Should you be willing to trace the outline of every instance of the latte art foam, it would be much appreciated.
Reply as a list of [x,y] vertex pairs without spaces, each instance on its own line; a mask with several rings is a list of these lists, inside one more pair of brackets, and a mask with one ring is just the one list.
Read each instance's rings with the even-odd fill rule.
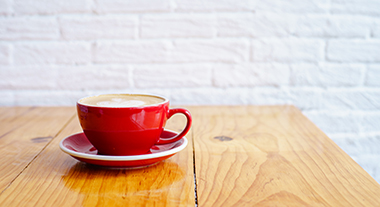
[[147,104],[143,101],[137,100],[129,100],[121,98],[113,98],[109,101],[103,101],[96,103],[96,105],[101,106],[117,107],[124,106],[132,106],[130,107],[137,106],[142,106]]
[[79,99],[79,103],[87,105],[103,107],[136,107],[152,105],[164,102],[166,100],[165,99],[155,96],[148,95],[126,94],[106,94],[104,95],[95,96],[84,98],[80,100]]

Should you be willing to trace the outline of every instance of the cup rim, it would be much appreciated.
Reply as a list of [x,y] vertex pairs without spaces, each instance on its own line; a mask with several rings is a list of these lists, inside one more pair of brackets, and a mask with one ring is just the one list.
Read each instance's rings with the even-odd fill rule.
[[[83,97],[76,101],[77,105],[80,105],[88,107],[101,108],[143,108],[155,106],[158,106],[166,103],[169,102],[169,99],[163,96],[155,94],[147,93],[102,93],[102,94],[86,96],[87,97]],[[163,99],[164,99],[164,101],[154,104],[147,105],[143,106],[100,106],[82,103],[79,102],[84,99],[98,96],[102,96],[103,95],[133,95],[150,96],[157,97]]]

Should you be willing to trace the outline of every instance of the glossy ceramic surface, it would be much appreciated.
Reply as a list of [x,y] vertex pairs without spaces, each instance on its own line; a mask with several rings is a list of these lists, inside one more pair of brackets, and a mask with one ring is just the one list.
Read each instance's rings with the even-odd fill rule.
[[[66,153],[78,160],[84,162],[91,164],[110,167],[119,167],[132,168],[148,166],[154,164],[158,162],[166,159],[172,156],[186,147],[188,142],[186,138],[184,137],[177,141],[169,144],[153,145],[149,151],[149,152],[139,155],[125,156],[121,156],[99,155],[97,150],[88,140],[83,132],[81,132],[69,136],[63,139],[60,143],[60,148]],[[165,130],[162,134],[163,137],[171,137],[176,135],[177,133],[171,131]]]
[[[157,96],[165,101],[154,105],[134,107],[104,107],[87,105],[77,102],[77,111],[80,123],[85,135],[98,151],[99,154],[108,155],[137,155],[150,152],[149,149],[156,144],[166,144],[180,140],[189,130],[192,122],[191,116],[189,111],[181,108],[169,109],[169,100],[163,97]],[[163,132],[166,121],[175,113],[181,113],[185,115],[187,119],[187,124],[182,132],[172,137],[160,138],[161,133]]]

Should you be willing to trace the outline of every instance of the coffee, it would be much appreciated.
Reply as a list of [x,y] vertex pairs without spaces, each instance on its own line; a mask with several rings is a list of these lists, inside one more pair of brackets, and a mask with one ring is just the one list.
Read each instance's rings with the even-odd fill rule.
[[157,104],[165,101],[166,100],[160,97],[148,95],[126,94],[104,94],[106,95],[101,95],[84,98],[80,100],[79,99],[79,103],[92,106],[109,107],[132,107],[147,106]]
[[[104,94],[102,95],[89,97],[80,99],[77,103],[77,112],[80,124],[86,137],[91,144],[97,149],[99,154],[106,155],[139,155],[150,152],[151,147],[157,144],[166,144],[173,143],[183,138],[189,130],[191,126],[192,120],[190,112],[183,108],[169,108],[169,100],[163,97],[157,95],[135,94]],[[162,135],[167,120],[171,118],[175,114],[183,114],[188,119],[184,129],[173,137],[166,137]]]

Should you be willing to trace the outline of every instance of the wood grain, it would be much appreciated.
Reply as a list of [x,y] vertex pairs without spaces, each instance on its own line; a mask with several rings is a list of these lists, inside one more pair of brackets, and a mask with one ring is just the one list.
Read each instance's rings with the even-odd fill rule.
[[207,106],[189,107],[193,116],[193,128],[198,206],[380,206],[380,185],[367,173],[298,110],[291,106],[227,106],[223,107]]
[[75,112],[72,107],[64,107],[60,108],[52,107],[45,107],[41,108],[35,107],[3,107],[0,111],[0,164],[0,178],[0,192],[2,192],[25,168],[57,134],[68,122],[74,116]]
[[[57,138],[54,138],[49,144],[38,156],[9,187],[9,188],[0,195],[0,206],[194,206],[195,203],[194,192],[193,159],[191,132],[187,135],[189,143],[187,148],[170,158],[156,165],[146,168],[132,170],[120,169],[109,169],[85,164],[77,161],[60,150],[58,144],[65,137],[73,133],[81,131],[79,123],[76,118],[67,125]],[[176,131],[180,131],[184,125],[185,117],[176,116],[168,122],[168,128]]]
[[[147,168],[134,170],[102,168],[82,163],[62,152],[57,144],[66,136],[81,131],[74,108],[38,108],[30,107],[0,108],[0,152],[2,156],[0,160],[1,183],[4,187],[0,195],[0,206],[193,206],[197,202],[199,206],[380,206],[380,185],[297,109],[291,106],[193,106],[188,108],[193,116],[193,126],[187,137],[189,141],[188,147],[168,160]],[[185,117],[175,116],[168,124],[169,129],[180,131],[184,125]],[[195,165],[196,189],[194,185],[193,163]],[[197,201],[193,194],[197,193]]]

